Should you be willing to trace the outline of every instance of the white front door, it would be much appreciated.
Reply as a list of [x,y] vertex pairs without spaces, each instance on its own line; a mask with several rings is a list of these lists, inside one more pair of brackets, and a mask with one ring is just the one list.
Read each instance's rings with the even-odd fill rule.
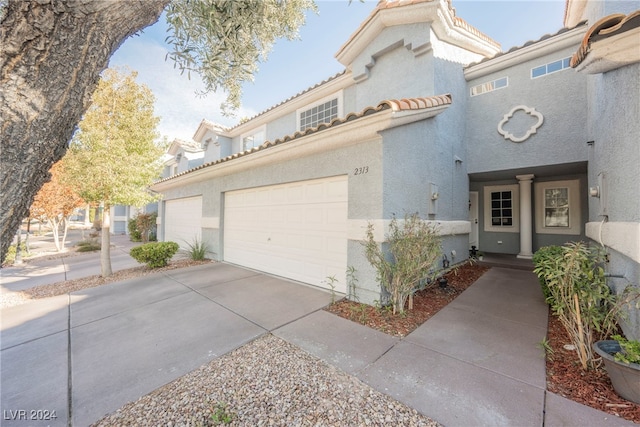
[[478,191],[470,191],[469,194],[469,220],[471,224],[471,231],[469,235],[469,248],[475,246],[479,250],[479,242],[478,237],[479,233],[478,216],[479,209],[478,208]]
[[329,289],[329,277],[334,277],[337,281],[334,285],[336,291],[346,293],[347,243],[348,192],[347,176],[334,177],[232,191],[225,194],[224,219],[224,260],[233,263]]

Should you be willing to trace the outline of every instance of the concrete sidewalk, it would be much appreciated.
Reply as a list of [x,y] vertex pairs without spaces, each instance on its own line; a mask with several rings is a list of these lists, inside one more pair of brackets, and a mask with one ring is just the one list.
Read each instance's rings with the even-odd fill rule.
[[[545,391],[544,355],[538,345],[546,331],[547,312],[535,277],[531,272],[494,268],[439,313],[403,340],[392,337],[320,310],[332,300],[328,292],[225,264],[219,263],[165,272],[39,301],[2,310],[1,367],[3,426],[46,425],[88,425],[125,404],[270,331],[447,426],[492,425],[605,425],[635,425]],[[30,410],[56,411],[56,420],[31,421],[17,420],[15,415]]]
[[[0,293],[11,292],[24,290],[32,287],[101,274],[100,251],[84,253],[74,253],[67,256],[63,253],[59,254],[55,252],[53,241],[45,238],[39,242],[39,248],[49,255],[28,259],[23,264],[7,267],[0,269]],[[131,242],[127,235],[111,235],[111,255],[112,271],[117,271],[142,265],[129,256],[130,249],[143,243],[138,242]],[[73,244],[72,235],[69,239],[69,244]]]

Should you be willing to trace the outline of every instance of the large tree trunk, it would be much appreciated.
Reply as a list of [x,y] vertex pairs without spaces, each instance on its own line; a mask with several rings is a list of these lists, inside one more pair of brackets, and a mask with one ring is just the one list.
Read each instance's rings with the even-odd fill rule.
[[169,0],[69,0],[57,0],[21,1],[10,1],[0,27],[0,126],[1,132],[0,181],[0,260],[4,257],[21,220],[26,216],[35,195],[43,184],[50,179],[49,168],[65,154],[69,140],[89,103],[98,82],[100,73],[107,67],[109,58],[127,37],[156,22]]

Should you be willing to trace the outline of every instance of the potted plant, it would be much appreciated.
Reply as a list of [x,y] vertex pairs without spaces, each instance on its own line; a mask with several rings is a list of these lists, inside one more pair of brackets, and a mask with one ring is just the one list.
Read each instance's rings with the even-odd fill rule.
[[594,349],[597,354],[601,356],[603,360],[615,391],[622,397],[635,403],[640,404],[640,341],[632,340],[630,341],[619,335],[614,335],[612,340],[602,340],[594,343]]

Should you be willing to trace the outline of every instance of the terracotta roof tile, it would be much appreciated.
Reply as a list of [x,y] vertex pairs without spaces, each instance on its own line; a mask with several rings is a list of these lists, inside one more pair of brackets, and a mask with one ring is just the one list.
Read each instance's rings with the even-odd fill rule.
[[318,83],[313,86],[306,89],[270,107],[251,117],[245,121],[229,128],[228,130],[232,130],[242,125],[248,121],[253,120],[262,115],[280,106],[321,86],[345,74],[347,70],[344,70]]
[[574,68],[584,61],[590,50],[591,43],[600,40],[619,34],[634,28],[640,27],[640,9],[628,15],[620,14],[614,14],[603,17],[588,29],[577,52],[571,58],[570,66]]
[[575,26],[570,28],[566,27],[561,29],[555,33],[551,34],[546,34],[542,36],[536,40],[530,40],[526,42],[520,46],[516,46],[511,48],[507,51],[498,53],[492,57],[488,58],[484,58],[477,62],[469,64],[466,68],[469,68],[482,63],[488,62],[507,54],[514,52],[543,41],[575,29],[582,26],[586,25],[586,21],[582,21]]
[[272,141],[268,141],[257,147],[241,152],[210,162],[158,181],[156,183],[164,182],[187,174],[202,169],[239,158],[260,151],[295,140],[302,137],[313,134],[331,128],[386,110],[390,109],[395,112],[423,110],[448,105],[452,103],[452,98],[450,94],[436,96],[395,100],[385,100],[381,102],[376,106],[368,106],[358,113],[349,113],[343,118],[338,118],[334,119],[329,123],[323,123],[314,128],[309,128],[303,131],[298,131],[294,133]]

